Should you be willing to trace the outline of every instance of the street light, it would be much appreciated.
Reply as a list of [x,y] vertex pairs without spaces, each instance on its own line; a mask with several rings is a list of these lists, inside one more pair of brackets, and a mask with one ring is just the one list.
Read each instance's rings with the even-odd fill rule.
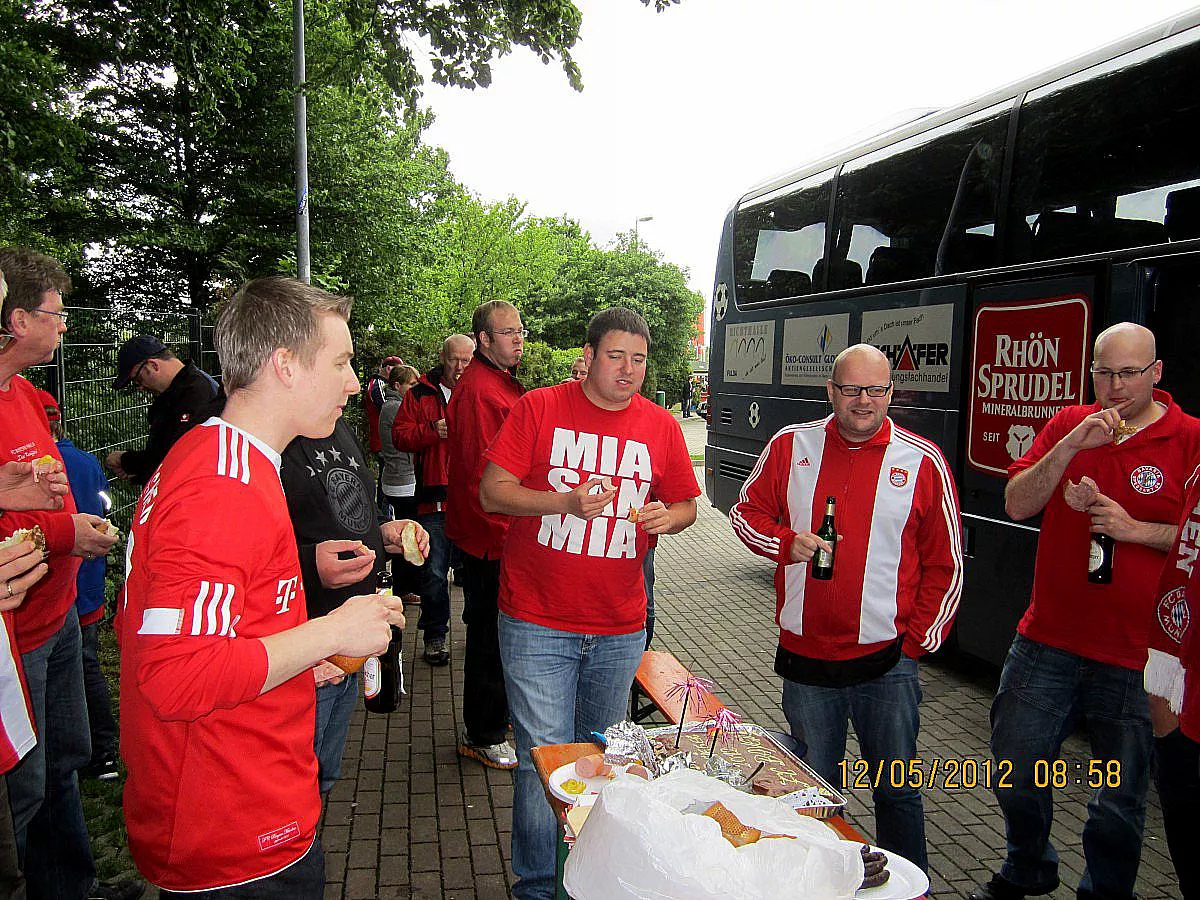
[[652,221],[654,217],[651,215],[638,217],[635,220],[633,231],[633,251],[636,252],[638,248],[638,227],[640,223],[645,222]]

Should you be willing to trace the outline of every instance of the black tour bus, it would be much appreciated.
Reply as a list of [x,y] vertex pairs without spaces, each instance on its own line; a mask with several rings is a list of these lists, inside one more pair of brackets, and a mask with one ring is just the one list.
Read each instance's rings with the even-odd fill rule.
[[1092,400],[1088,370],[1093,335],[1115,321],[1138,321],[1154,329],[1165,370],[1162,385],[1188,413],[1200,414],[1200,381],[1192,354],[1200,319],[1200,142],[1200,9],[964,105],[927,116],[752,189],[735,203],[724,221],[715,280],[705,476],[707,496],[728,512],[766,442],[784,425],[823,417],[830,412],[823,385],[837,351],[862,340],[887,352],[894,369],[893,419],[940,444],[956,475],[961,496],[966,577],[957,623],[957,645],[974,656],[1000,663],[1030,594],[1038,522],[1015,523],[1003,512],[1004,471],[1062,406]]

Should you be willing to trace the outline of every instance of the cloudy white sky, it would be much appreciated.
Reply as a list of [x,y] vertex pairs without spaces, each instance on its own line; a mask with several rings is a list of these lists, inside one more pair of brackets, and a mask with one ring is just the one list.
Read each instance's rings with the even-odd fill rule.
[[691,287],[710,299],[720,225],[731,202],[760,180],[800,165],[821,153],[878,131],[899,115],[919,108],[948,107],[1085,52],[1190,8],[1185,0],[843,0],[820,4],[798,0],[689,0],[658,15],[635,0],[575,0],[583,13],[582,38],[574,53],[583,71],[585,91],[574,93],[557,65],[545,66],[523,49],[496,63],[492,87],[471,92],[428,84],[424,98],[438,116],[426,139],[448,149],[454,174],[488,201],[513,195],[527,201],[530,214],[575,217],[601,245],[630,230],[639,217],[654,216],[639,226],[639,239],[689,271]]

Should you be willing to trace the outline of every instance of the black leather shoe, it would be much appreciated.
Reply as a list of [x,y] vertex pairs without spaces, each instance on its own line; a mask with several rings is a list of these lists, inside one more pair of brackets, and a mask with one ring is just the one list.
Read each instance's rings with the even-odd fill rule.
[[1040,896],[1050,893],[1058,887],[1058,880],[1049,886],[1033,889],[1025,889],[1003,878],[999,875],[993,875],[989,882],[975,888],[968,896],[968,900],[1021,900],[1028,896]]

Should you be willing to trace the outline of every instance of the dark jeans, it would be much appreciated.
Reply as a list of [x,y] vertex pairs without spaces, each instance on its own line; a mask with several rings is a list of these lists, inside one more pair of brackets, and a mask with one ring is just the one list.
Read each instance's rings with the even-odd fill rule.
[[7,900],[25,900],[26,896],[25,882],[19,866],[16,839],[13,829],[5,777],[0,777],[0,898]]
[[1157,786],[1160,797],[1168,846],[1179,882],[1180,891],[1184,900],[1200,900],[1200,856],[1196,855],[1200,843],[1200,819],[1196,818],[1200,806],[1200,746],[1177,729],[1164,737],[1156,740],[1157,772]]
[[645,649],[648,650],[654,633],[655,617],[654,589],[655,579],[654,563],[655,547],[649,547],[643,561],[643,573],[645,589],[647,600],[647,608],[645,628],[646,635],[645,640]]
[[498,744],[506,740],[508,709],[498,635],[498,601],[500,570],[500,560],[481,559],[464,552],[465,599],[463,619],[467,626],[464,658],[463,721],[468,740],[473,744],[483,746]]
[[314,750],[319,766],[319,791],[323,797],[332,789],[340,776],[343,753],[350,722],[356,707],[359,689],[359,674],[355,673],[347,676],[340,684],[324,684],[316,689],[316,720],[314,740]]
[[449,630],[450,602],[448,575],[450,560],[450,543],[444,534],[445,512],[434,512],[418,516],[417,520],[429,534],[429,555],[422,569],[421,596],[421,611],[418,625],[425,642],[445,638]]
[[1063,742],[1081,720],[1086,723],[1092,759],[1105,768],[1111,759],[1119,762],[1119,785],[1096,788],[1090,801],[1081,840],[1086,866],[1078,890],[1078,898],[1132,898],[1140,859],[1153,740],[1147,698],[1142,685],[1142,672],[1093,661],[1016,635],[1007,657],[991,712],[993,757],[1012,762],[1012,787],[997,787],[995,792],[1006,824],[1007,854],[1000,876],[1036,894],[1058,883],[1058,855],[1050,840],[1054,792],[1046,784],[1047,765],[1058,759]]
[[98,657],[98,651],[100,620],[81,627],[83,670],[88,718],[92,748],[92,762],[97,763],[116,757],[118,749],[118,729],[113,713],[108,683],[101,669]]
[[[890,772],[892,760],[908,761],[917,758],[918,708],[921,697],[917,661],[903,654],[893,669],[865,683],[838,688],[802,684],[784,679],[782,707],[794,737],[808,745],[805,762],[836,788],[843,780],[839,765],[845,757],[848,722],[852,722],[864,757],[873,773],[882,765],[882,772]],[[922,797],[919,789],[902,780],[897,784],[884,776],[873,790],[877,843],[881,848],[898,853],[928,871]]]
[[21,656],[39,740],[37,744],[7,776],[7,785],[20,862],[32,897],[77,900],[86,897],[95,882],[96,872],[84,819],[76,772],[91,760],[79,623],[75,608],[70,608],[63,626],[40,647]]
[[175,892],[159,889],[159,900],[238,900],[323,900],[325,889],[325,862],[319,839],[314,839],[313,846],[301,859],[276,874],[236,886],[196,892]]

